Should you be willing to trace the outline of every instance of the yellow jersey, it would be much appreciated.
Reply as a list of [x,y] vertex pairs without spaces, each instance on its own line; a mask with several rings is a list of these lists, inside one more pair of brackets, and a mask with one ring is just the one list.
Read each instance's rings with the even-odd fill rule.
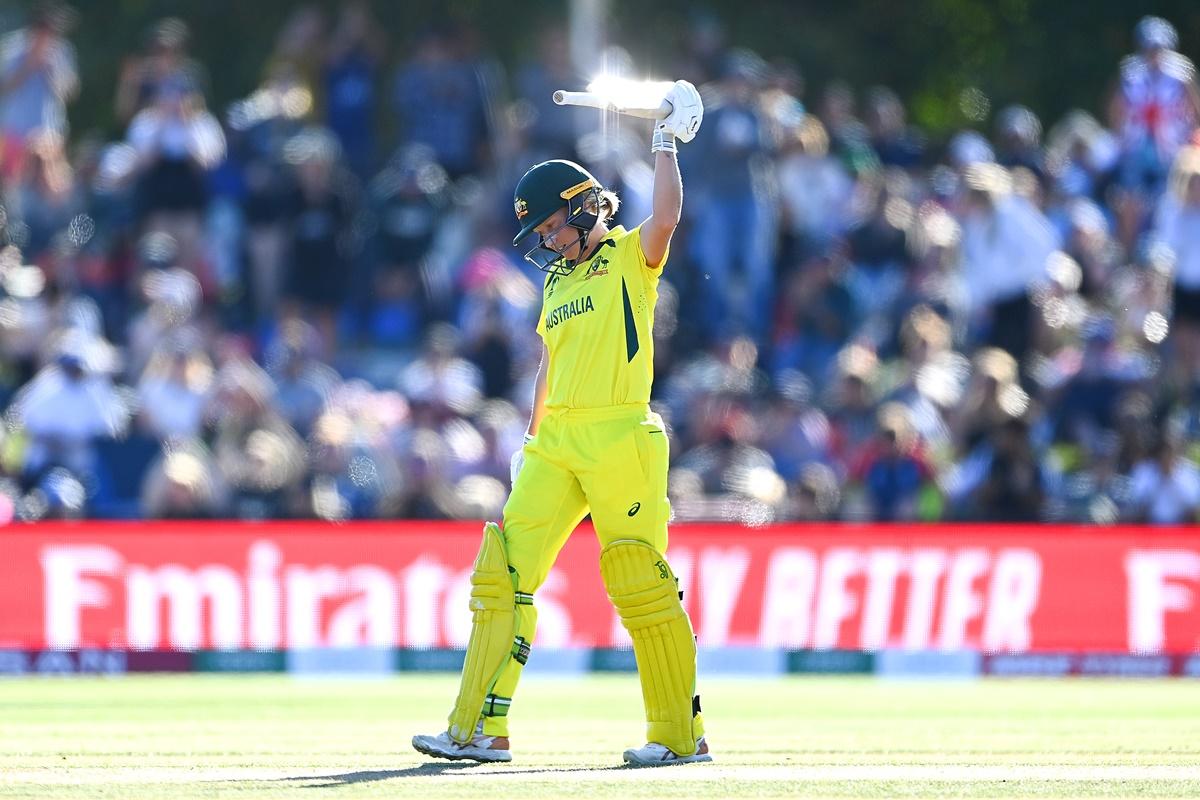
[[548,410],[601,407],[649,402],[653,375],[653,315],[658,296],[657,287],[663,263],[653,268],[647,264],[640,241],[641,227],[628,231],[619,226],[608,232],[589,260],[578,265],[568,276],[548,275],[544,285],[542,310],[537,329],[549,352],[546,406]]

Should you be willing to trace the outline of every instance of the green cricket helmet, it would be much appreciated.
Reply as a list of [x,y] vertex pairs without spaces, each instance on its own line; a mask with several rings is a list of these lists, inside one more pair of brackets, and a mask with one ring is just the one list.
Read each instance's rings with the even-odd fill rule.
[[[522,228],[512,242],[515,246],[560,209],[567,208],[567,217],[564,227],[569,226],[579,231],[580,253],[587,249],[587,237],[598,220],[602,188],[599,182],[586,170],[576,163],[565,160],[550,160],[536,165],[529,169],[517,184],[514,194],[514,211]],[[525,254],[525,258],[543,271],[561,275],[570,274],[577,262],[566,259],[556,250],[546,245],[544,238],[539,238],[539,244]]]

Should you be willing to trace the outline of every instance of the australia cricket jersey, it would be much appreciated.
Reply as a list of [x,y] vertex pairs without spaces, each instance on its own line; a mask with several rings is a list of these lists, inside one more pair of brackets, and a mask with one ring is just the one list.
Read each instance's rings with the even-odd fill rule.
[[653,315],[662,263],[653,269],[647,265],[640,243],[640,227],[628,231],[619,226],[608,233],[588,261],[579,264],[568,276],[548,275],[544,286],[542,314],[537,327],[550,355],[547,383],[546,409],[593,408],[649,402],[653,371]]

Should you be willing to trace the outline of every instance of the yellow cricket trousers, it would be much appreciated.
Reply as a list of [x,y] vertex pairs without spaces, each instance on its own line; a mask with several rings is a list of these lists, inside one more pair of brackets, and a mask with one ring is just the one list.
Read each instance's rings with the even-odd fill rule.
[[[669,445],[661,417],[642,403],[590,409],[551,410],[543,419],[533,440],[525,446],[525,460],[503,512],[502,531],[511,570],[515,571],[517,595],[531,596],[542,585],[570,533],[589,512],[602,548],[617,539],[641,540],[665,554],[670,506],[666,495]],[[484,705],[484,734],[495,736],[508,736],[507,714],[525,658],[511,658]],[[536,612],[531,604],[518,604],[517,636],[523,641],[526,657],[536,629]]]

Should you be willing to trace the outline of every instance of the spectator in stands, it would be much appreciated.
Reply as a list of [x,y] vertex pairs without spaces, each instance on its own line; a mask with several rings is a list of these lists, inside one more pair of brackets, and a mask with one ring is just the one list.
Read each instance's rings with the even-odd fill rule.
[[1015,416],[992,431],[987,447],[986,464],[981,482],[973,491],[970,499],[971,513],[979,519],[1016,522],[1035,522],[1040,519],[1044,500],[1043,487],[1044,479],[1039,457],[1031,445],[1029,426],[1022,416]]
[[143,514],[149,519],[217,519],[226,515],[226,488],[222,483],[217,469],[208,451],[198,442],[178,442],[165,451],[147,473],[143,486],[141,500]]
[[1096,203],[1084,198],[1074,198],[1065,207],[1065,230],[1063,252],[1080,266],[1080,276],[1079,295],[1093,303],[1104,303],[1106,291],[1111,287],[1113,275],[1117,270],[1122,251],[1112,237],[1108,220],[1103,211]]
[[379,72],[385,53],[385,43],[377,21],[373,18],[368,3],[358,0],[343,5],[328,47],[324,69],[326,124],[338,139],[348,167],[363,179],[376,168],[375,115],[379,89]]
[[399,389],[413,402],[414,412],[421,423],[439,423],[452,415],[473,413],[482,398],[483,376],[477,367],[459,355],[459,336],[454,328],[445,324],[431,326],[427,334],[423,353],[399,375]]
[[793,368],[815,379],[825,375],[843,343],[848,340],[855,329],[859,316],[856,301],[846,284],[844,255],[831,248],[814,254],[784,276],[779,306],[773,365],[773,369]]
[[394,491],[400,480],[391,462],[360,439],[354,422],[339,410],[321,415],[314,426],[310,443],[310,473],[307,477],[307,502],[312,514],[318,518],[338,521],[376,517],[382,509],[383,498]]
[[1147,458],[1136,464],[1130,476],[1130,504],[1126,515],[1133,521],[1161,524],[1185,525],[1200,522],[1200,472],[1195,464],[1181,455],[1179,443],[1172,432],[1160,432]]
[[57,134],[62,140],[67,132],[66,104],[75,97],[80,87],[73,46],[64,38],[76,17],[74,9],[61,3],[47,1],[38,3],[31,14],[28,26],[17,30],[0,39],[0,176],[6,182],[19,177],[24,170],[28,146],[32,137],[43,132]]
[[1073,109],[1050,129],[1046,142],[1045,161],[1047,172],[1057,191],[1066,196],[1079,196],[1101,201],[1117,167],[1120,151],[1118,139],[1085,110]]
[[1041,139],[1042,135],[1042,125],[1035,113],[1023,105],[1011,105],[1001,110],[997,115],[995,125],[996,157],[997,163],[1009,169],[1024,168],[1042,178],[1045,174],[1045,166]]
[[928,305],[920,305],[910,311],[903,321],[900,331],[900,358],[888,362],[889,384],[888,401],[900,403],[909,410],[909,417],[915,431],[935,456],[952,449],[952,437],[949,425],[949,414],[962,397],[969,363],[964,356],[954,351],[950,324]]
[[1014,193],[1011,177],[1007,171],[995,164],[978,163],[970,166],[962,173],[966,191],[963,200],[962,225],[963,273],[973,318],[985,341],[1010,353],[1020,362],[1031,347],[1034,315],[1029,293],[1036,282],[1045,278],[1048,258],[1058,246],[1057,238],[1048,220],[1029,200]]
[[[44,129],[31,137],[27,143],[26,166],[18,182],[7,194],[9,214],[25,226],[24,249],[32,261],[40,261],[52,245],[78,246],[81,233],[77,227],[73,232],[71,226],[83,209],[84,199],[75,179],[74,171],[66,156],[62,134]],[[77,239],[71,241],[72,232]]]
[[830,461],[830,423],[825,414],[811,403],[812,384],[802,376],[782,374],[776,378],[777,389],[766,400],[758,414],[760,429],[759,438],[763,448],[771,457],[777,471],[784,480],[793,483],[801,479],[810,465]]
[[207,354],[200,349],[195,337],[185,334],[163,341],[155,351],[140,378],[137,389],[138,403],[138,421],[145,431],[161,440],[170,441],[196,438],[200,435],[204,422],[204,410],[209,400],[208,394],[213,382],[213,366]]
[[437,163],[432,149],[421,144],[400,149],[371,184],[371,201],[378,224],[373,243],[376,262],[371,277],[372,293],[367,331],[370,340],[381,345],[403,345],[419,339],[422,326],[427,323],[430,311],[424,273],[428,266],[426,257],[432,246],[441,221],[441,212],[447,207],[449,182],[445,170]]
[[1013,418],[1026,413],[1031,399],[1020,384],[1017,362],[1010,353],[997,348],[984,348],[975,355],[972,373],[961,402],[951,415],[950,424],[959,453],[964,455],[991,438],[993,431]]
[[177,240],[181,265],[202,277],[205,270],[200,262],[200,244],[203,216],[209,197],[207,174],[225,157],[225,140],[220,124],[206,109],[199,88],[180,74],[173,79],[161,83],[151,103],[133,117],[127,133],[127,142],[137,154],[134,170],[139,217],[145,230],[160,230],[168,233]]
[[708,134],[697,139],[696,154],[682,165],[687,179],[693,181],[700,199],[696,207],[693,253],[704,279],[700,284],[708,338],[718,340],[746,332],[761,344],[765,339],[772,309],[773,259],[776,219],[770,202],[765,171],[768,144],[763,119],[755,98],[766,68],[760,57],[747,51],[731,54],[720,85],[720,99],[705,110]]
[[841,501],[841,492],[838,478],[832,469],[822,464],[809,464],[803,471],[799,479],[792,487],[792,504],[790,516],[798,520],[807,521],[826,521],[836,519]]
[[312,325],[300,319],[289,319],[282,322],[279,339],[267,350],[266,365],[275,385],[275,392],[272,403],[286,421],[302,436],[308,435],[317,419],[326,409],[342,380],[337,372],[317,358],[322,348],[319,334]]
[[247,359],[235,358],[222,365],[217,375],[208,413],[214,428],[213,450],[220,473],[229,484],[231,495],[231,511],[237,518],[256,519],[287,518],[304,513],[303,489],[300,483],[305,469],[305,454],[302,440],[271,404],[273,391],[272,381],[262,369]]
[[337,341],[337,312],[348,296],[353,260],[361,246],[353,227],[356,199],[352,193],[352,185],[343,179],[339,149],[336,139],[325,129],[311,129],[298,134],[285,146],[285,158],[293,166],[296,190],[287,201],[285,221],[288,238],[285,254],[286,263],[285,296],[290,300],[287,316],[304,316],[312,321],[321,335],[322,354],[332,353]]
[[583,107],[562,107],[553,103],[553,93],[558,90],[584,91],[586,82],[581,80],[570,59],[568,31],[564,27],[551,25],[535,37],[538,43],[537,60],[522,65],[516,73],[514,87],[520,102],[515,110],[525,128],[527,153],[526,162],[535,163],[552,158],[579,159],[576,147],[579,134],[589,128],[595,113]]
[[878,86],[868,90],[863,117],[870,137],[870,143],[883,166],[913,169],[921,166],[924,157],[925,143],[923,134],[914,127],[909,126],[905,109],[896,93],[888,87]]
[[453,178],[478,173],[488,159],[488,131],[487,105],[490,99],[485,92],[485,82],[475,65],[464,59],[462,51],[464,43],[460,34],[448,28],[426,30],[418,38],[411,58],[400,67],[396,75],[393,102],[402,144],[422,144],[432,148],[438,161]]
[[850,224],[854,182],[840,161],[830,154],[828,137],[824,127],[815,116],[805,115],[795,125],[786,129],[777,166],[777,176],[782,216],[782,231],[791,238],[784,249],[785,256],[794,260],[828,249]]
[[138,244],[137,266],[145,271],[136,278],[145,306],[142,310],[131,316],[125,332],[128,345],[128,366],[130,374],[139,376],[154,352],[166,341],[171,341],[173,336],[186,337],[197,335],[192,324],[201,304],[202,289],[194,274],[174,265],[177,257],[173,238],[163,233],[152,233],[142,238]]
[[155,104],[162,95],[180,85],[191,86],[202,92],[206,81],[204,67],[189,56],[187,49],[190,32],[186,23],[179,18],[169,17],[157,21],[146,33],[144,53],[126,58],[121,67],[115,100],[116,117],[121,123],[128,124],[142,111]]
[[876,409],[879,375],[878,359],[874,351],[860,344],[851,344],[838,354],[836,370],[829,394],[824,403],[833,429],[831,439],[833,453],[843,479],[853,465],[862,462],[877,428]]
[[1173,325],[1175,342],[1178,349],[1179,368],[1185,376],[1200,375],[1200,144],[1182,148],[1172,167],[1169,187],[1158,208],[1155,233],[1156,239],[1169,247],[1174,255]]
[[847,280],[859,309],[876,326],[885,325],[902,293],[913,261],[907,228],[914,212],[907,198],[913,184],[902,170],[892,169],[885,173],[874,171],[864,176],[857,187],[857,201],[862,209],[846,236],[850,266]]
[[128,413],[123,401],[115,391],[109,375],[98,369],[104,344],[78,331],[71,331],[64,337],[54,361],[42,369],[14,400],[15,419],[29,439],[21,468],[28,481],[35,482],[51,468],[61,465],[77,476],[89,475],[94,466],[94,440],[103,437],[114,437],[126,428]]
[[831,151],[846,164],[850,171],[859,175],[880,169],[879,157],[871,145],[869,128],[857,116],[856,97],[853,89],[845,80],[835,80],[827,85],[821,97],[818,114],[829,133]]
[[859,487],[867,518],[885,521],[911,521],[920,518],[921,492],[931,483],[933,472],[922,451],[920,440],[912,426],[907,409],[899,404],[889,403],[881,407],[877,416],[877,435],[850,473],[851,486]]
[[1138,52],[1125,58],[1121,63],[1118,84],[1111,96],[1109,110],[1112,127],[1121,134],[1123,183],[1126,187],[1153,190],[1161,188],[1172,160],[1180,147],[1185,144],[1200,117],[1200,93],[1197,89],[1194,67],[1188,59],[1176,51],[1178,36],[1173,25],[1165,19],[1148,15],[1140,20],[1134,32]]
[[1073,364],[1064,368],[1065,384],[1056,399],[1054,421],[1059,437],[1069,441],[1081,442],[1092,440],[1114,426],[1116,411],[1125,391],[1137,385],[1149,375],[1146,360],[1135,350],[1131,350],[1116,339],[1116,328],[1110,317],[1098,316],[1086,321],[1081,332],[1082,346],[1075,359],[1060,359],[1060,363]]
[[1161,17],[1147,16],[1140,20],[1134,31],[1138,52],[1122,60],[1116,85],[1111,94],[1108,109],[1110,125],[1120,138],[1120,184],[1123,191],[1114,206],[1119,220],[1118,230],[1123,242],[1130,247],[1140,233],[1146,216],[1164,187],[1169,169],[1178,151],[1187,141],[1200,119],[1200,91],[1197,87],[1194,64],[1176,50],[1178,37],[1173,25]]

